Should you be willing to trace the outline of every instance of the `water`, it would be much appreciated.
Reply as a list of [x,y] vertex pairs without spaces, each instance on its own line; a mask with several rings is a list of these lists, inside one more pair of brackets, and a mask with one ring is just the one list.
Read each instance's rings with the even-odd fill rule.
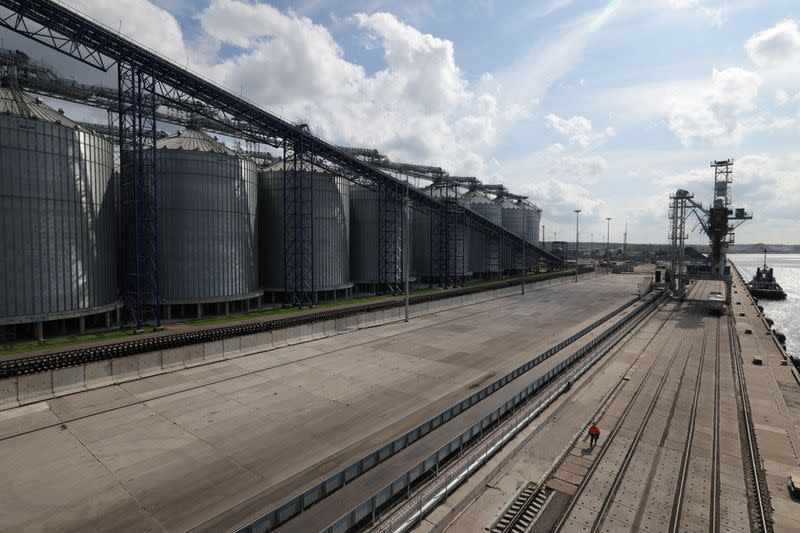
[[[797,318],[800,314],[800,254],[767,254],[767,265],[773,269],[775,278],[787,294],[787,299],[782,301],[760,299],[758,304],[763,306],[765,315],[774,321],[774,328],[787,336],[786,343],[787,353],[796,357],[800,357],[800,322]],[[727,257],[736,265],[745,281],[750,281],[754,275],[757,268],[763,264],[763,254],[732,254]]]

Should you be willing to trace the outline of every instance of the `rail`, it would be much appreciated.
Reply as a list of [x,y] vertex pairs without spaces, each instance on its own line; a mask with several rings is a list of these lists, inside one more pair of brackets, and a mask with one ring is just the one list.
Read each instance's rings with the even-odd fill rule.
[[[631,412],[645,388],[649,378],[654,371],[662,357],[655,357],[644,375],[641,382],[635,390],[631,398],[620,415],[617,422],[610,432],[598,455],[588,470],[553,531],[562,531],[581,497],[588,488],[592,477],[610,449],[609,445],[622,430]],[[660,393],[685,339],[683,339],[670,357],[663,375],[659,381],[652,399],[645,412],[643,418],[631,440],[631,444],[622,460],[618,471],[614,478],[604,499],[592,525],[589,531],[597,531],[602,525],[605,516],[626,472],[635,451],[638,442],[643,434],[645,427],[655,408]]]
[[[747,387],[742,364],[741,348],[738,337],[735,332],[735,325],[733,316],[729,313],[728,317],[730,342],[733,356],[736,379],[739,391],[742,411],[742,417],[739,425],[743,427],[746,438],[748,460],[748,469],[751,477],[752,489],[751,499],[754,500],[754,508],[756,525],[762,533],[769,533],[773,532],[772,521],[767,513],[770,508],[770,498],[757,444],[755,430],[750,411],[749,397],[747,391]],[[734,269],[742,285],[746,287],[738,269],[734,265]],[[752,296],[747,291],[752,303]]]
[[[579,374],[551,392],[546,391],[562,373],[641,314],[647,307],[662,299],[656,293],[630,314],[567,358],[502,405],[473,424],[467,429],[348,512],[322,530],[326,533],[350,531],[365,523],[375,519],[378,512],[397,500],[411,495],[411,488],[438,472],[440,466],[461,456],[459,463],[464,467],[451,477],[440,476],[441,482],[426,489],[415,496],[415,502],[406,506],[403,515],[393,517],[390,523],[381,525],[381,531],[402,531],[426,513],[455,487],[465,480],[493,454],[522,429],[548,405],[571,386],[572,379],[577,379]],[[471,454],[462,456],[464,449],[482,438],[487,431],[510,418],[512,431],[487,441]],[[519,409],[535,395],[547,394],[540,402],[525,409]],[[240,531],[255,531],[259,529],[254,528]]]
[[[563,448],[555,460],[534,485],[538,486],[537,492],[545,489],[547,483],[566,459],[572,449],[582,436],[585,435],[585,429],[591,421],[598,420],[607,407],[612,398],[616,395],[618,391],[627,378],[623,375],[601,401],[597,408],[584,421],[580,428]],[[663,321],[651,338],[640,351],[639,357],[651,343],[677,309],[677,307],[670,311],[667,320]],[[524,512],[524,509],[520,509],[520,513]],[[506,531],[501,528],[499,532]],[[637,356],[635,361],[639,361]]]

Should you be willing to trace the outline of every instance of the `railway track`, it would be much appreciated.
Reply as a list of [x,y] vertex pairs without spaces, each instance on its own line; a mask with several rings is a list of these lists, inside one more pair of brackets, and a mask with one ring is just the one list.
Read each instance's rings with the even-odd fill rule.
[[[613,507],[618,512],[617,497],[621,486],[632,478],[640,480],[641,496],[631,523],[634,531],[641,529],[644,512],[662,457],[662,452],[682,389],[687,379],[687,366],[692,359],[697,341],[692,340],[687,351],[684,337],[672,355],[652,395],[642,393],[660,357],[656,358],[622,412],[597,457],[579,486],[555,530],[562,530],[573,515],[579,501],[593,482],[595,474],[610,450],[625,450],[621,459],[609,458],[608,465],[613,465],[614,472],[610,481],[598,481],[606,491],[599,505],[593,513],[593,519],[585,529],[594,532],[614,528],[606,522]],[[695,428],[700,402],[704,368],[710,368],[714,374],[712,436],[712,474],[709,516],[710,531],[717,531],[719,516],[719,386],[721,318],[707,320],[703,330],[694,382],[688,426],[674,498],[669,514],[669,531],[674,532],[683,529],[681,519],[686,486],[692,458]],[[639,446],[646,431],[658,430],[662,422],[660,437],[646,475],[642,478],[642,456],[651,453],[652,444],[640,452]],[[684,360],[678,377],[675,391],[665,391],[666,380],[672,372],[677,373],[678,368],[673,368],[679,353]],[[669,403],[669,410],[664,421],[652,422],[656,405],[660,401]],[[640,420],[630,414],[649,398],[649,402]],[[631,469],[632,462],[638,452],[638,472]],[[662,474],[660,484],[666,482]],[[698,291],[699,284],[692,289]],[[713,328],[713,339],[709,337]]]
[[[544,389],[536,394],[536,398],[542,398],[542,403],[534,403],[521,410],[520,414],[508,420],[474,445],[474,451],[464,455],[445,469],[439,471],[436,478],[428,485],[420,488],[415,496],[399,507],[391,511],[371,530],[375,531],[396,533],[408,530],[459,484],[468,478],[476,468],[476,464],[483,464],[488,458],[488,453],[484,451],[490,448],[497,450],[507,437],[506,433],[511,427],[511,432],[518,432],[538,413],[555,398],[571,388],[573,382],[620,342],[624,340],[630,331],[646,321],[651,314],[664,302],[666,295],[663,294],[633,313],[641,315],[595,347],[595,351],[591,356],[591,360],[577,369],[568,368]],[[507,510],[508,516],[499,518],[498,523],[506,518],[506,524],[493,531],[524,531],[547,499],[548,489],[541,483],[523,490],[524,494],[520,493],[520,502],[513,502]]]
[[728,315],[730,341],[736,385],[739,393],[740,411],[739,423],[743,444],[743,450],[746,454],[745,464],[748,477],[751,519],[756,531],[763,533],[772,533],[773,529],[770,513],[771,508],[769,492],[767,486],[765,473],[761,461],[757,443],[755,430],[751,415],[746,383],[743,373],[741,351],[735,331],[733,317]]
[[[704,329],[703,346],[701,352],[697,378],[695,383],[692,406],[689,423],[689,429],[682,456],[682,460],[678,483],[674,501],[671,509],[669,532],[677,533],[681,526],[680,520],[685,500],[686,487],[690,465],[693,455],[693,449],[701,388],[703,384],[702,372],[706,356],[709,330],[708,323]],[[718,505],[718,493],[715,481],[712,481],[713,485],[711,489],[709,526],[711,531],[716,531],[719,518],[717,513]],[[716,439],[718,435],[719,419],[719,407],[715,406],[713,415],[714,441],[712,445],[714,458],[712,462],[712,472],[719,472],[719,467],[718,461],[719,457]],[[719,383],[719,361],[720,355],[719,350],[720,320],[716,319],[715,355],[715,394],[718,393]]]
[[[320,311],[314,311],[291,316],[211,328],[190,332],[169,334],[96,346],[87,347],[40,355],[20,356],[14,359],[6,359],[0,362],[0,379],[12,378],[24,375],[81,365],[116,358],[237,337],[355,316],[366,313],[401,307],[403,303],[402,297],[391,300]],[[468,295],[495,289],[519,285],[522,280],[509,280],[480,286],[459,288],[440,293],[413,296],[409,299],[411,304],[425,303],[453,297]]]
[[[535,520],[544,503],[552,492],[547,486],[547,481],[559,467],[570,450],[584,432],[583,427],[575,436],[569,446],[565,447],[560,457],[556,460],[542,477],[539,484],[529,483],[523,491],[518,495],[489,529],[493,533],[507,533],[528,531]],[[625,380],[624,376],[615,385],[604,398],[589,419],[598,419],[607,407],[608,403],[612,400]],[[635,364],[661,331],[678,308],[677,307],[669,312],[667,319],[662,322],[653,334],[634,360]]]
[[[700,529],[713,533],[730,530],[740,531],[771,532],[770,503],[751,418],[739,347],[732,316],[705,318],[701,341],[699,331],[693,335],[694,340],[681,339],[655,388],[649,386],[653,396],[641,394],[655,362],[631,397],[560,518],[556,531],[579,527],[586,532],[611,531],[623,526],[634,530],[663,530],[673,532]],[[738,409],[742,459],[734,462],[738,448],[726,452],[721,445],[723,370],[727,405],[735,399]],[[737,496],[730,485],[721,485],[722,453],[726,453],[725,465],[729,468],[736,464],[747,481],[748,489]],[[750,519],[731,510],[736,504],[749,506]],[[681,406],[689,414],[674,418],[676,406]],[[675,357],[684,358],[679,379]],[[664,388],[664,383],[670,373],[675,387]],[[654,407],[660,400],[662,408],[656,417]],[[687,374],[687,365],[696,365],[696,370]],[[722,361],[731,356],[730,369]],[[647,431],[650,436],[646,441],[641,438]],[[663,497],[671,493],[669,504]],[[656,431],[660,431],[660,440],[656,441]],[[635,455],[637,467],[631,467]],[[587,487],[598,487],[590,492]]]

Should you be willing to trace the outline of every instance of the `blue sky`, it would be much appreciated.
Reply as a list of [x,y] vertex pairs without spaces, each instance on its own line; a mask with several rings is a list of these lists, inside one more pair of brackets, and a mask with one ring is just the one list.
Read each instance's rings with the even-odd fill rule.
[[[286,118],[308,121],[317,133],[335,142],[379,148],[393,159],[440,165],[458,175],[476,175],[488,182],[501,182],[530,197],[544,209],[545,238],[574,238],[574,208],[581,208],[581,238],[605,239],[605,216],[612,216],[612,241],[620,239],[626,221],[631,242],[666,242],[668,192],[685,187],[707,204],[710,199],[712,159],[735,158],[733,202],[754,212],[756,217],[737,232],[737,242],[800,242],[798,133],[800,128],[800,5],[797,1],[649,0],[499,2],[490,0],[363,1],[308,0],[252,3],[246,0],[66,0],[79,9],[225,85]],[[106,80],[67,61],[57,61],[64,74]],[[46,52],[22,42],[31,55],[55,60]],[[21,44],[5,32],[7,47]],[[689,242],[704,242],[696,233]]]

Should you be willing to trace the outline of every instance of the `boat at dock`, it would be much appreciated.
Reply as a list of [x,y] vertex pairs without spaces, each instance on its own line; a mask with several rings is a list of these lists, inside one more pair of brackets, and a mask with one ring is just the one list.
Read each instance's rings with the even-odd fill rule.
[[762,266],[757,268],[756,273],[752,280],[746,285],[752,296],[764,299],[781,300],[786,299],[786,294],[778,283],[774,278],[773,269],[767,265],[766,258],[766,250],[764,256],[764,262]]

